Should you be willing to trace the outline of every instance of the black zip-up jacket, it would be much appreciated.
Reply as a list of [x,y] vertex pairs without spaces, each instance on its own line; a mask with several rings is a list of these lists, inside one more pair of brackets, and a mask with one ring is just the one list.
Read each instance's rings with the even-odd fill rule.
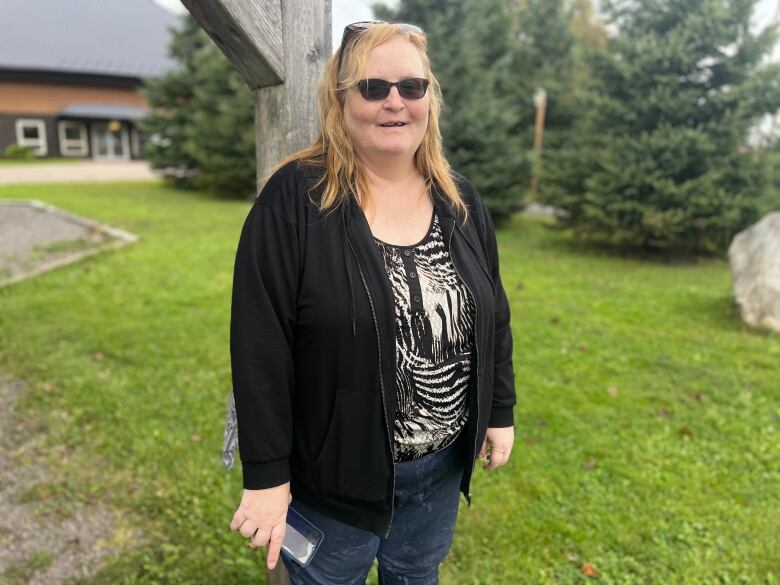
[[[395,403],[395,322],[393,293],[365,216],[353,196],[330,214],[319,213],[314,202],[322,194],[323,186],[307,193],[320,170],[292,161],[273,173],[250,209],[241,232],[235,260],[231,314],[230,351],[244,489],[263,489],[291,482],[291,492],[297,499],[343,522],[386,537],[393,519],[394,468],[391,451]],[[452,176],[471,212],[466,225],[435,184],[432,195],[455,269],[468,287],[476,303],[475,337],[476,355],[469,391],[469,415],[463,452],[465,468],[460,489],[471,506],[470,483],[476,457],[489,427],[512,427],[515,396],[509,307],[499,274],[499,262],[493,223],[474,186],[454,170]]]

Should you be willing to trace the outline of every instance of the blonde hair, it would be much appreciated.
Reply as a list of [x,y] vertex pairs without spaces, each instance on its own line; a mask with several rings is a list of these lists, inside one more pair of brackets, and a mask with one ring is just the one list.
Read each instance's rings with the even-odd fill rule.
[[341,71],[337,71],[339,51],[329,58],[319,83],[317,100],[320,129],[317,137],[311,145],[284,158],[271,170],[270,175],[286,164],[296,160],[301,164],[326,170],[311,188],[315,189],[324,183],[324,191],[318,207],[321,212],[333,210],[347,198],[351,189],[356,195],[362,208],[366,202],[364,194],[370,194],[366,173],[353,147],[352,142],[345,129],[343,109],[346,90],[355,85],[363,76],[370,50],[386,41],[399,37],[409,42],[419,50],[429,83],[430,104],[427,130],[414,156],[414,164],[425,180],[428,191],[432,192],[434,181],[438,184],[444,196],[462,213],[464,223],[468,216],[468,209],[451,175],[451,168],[443,152],[439,118],[443,103],[440,86],[431,70],[425,35],[391,23],[379,23],[359,32],[348,41],[342,62]]

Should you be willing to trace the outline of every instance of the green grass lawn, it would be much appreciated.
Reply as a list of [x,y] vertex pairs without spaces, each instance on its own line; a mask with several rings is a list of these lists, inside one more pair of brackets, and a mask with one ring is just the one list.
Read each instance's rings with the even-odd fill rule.
[[[443,584],[625,583],[691,584],[780,583],[780,336],[749,331],[742,325],[732,300],[729,264],[719,259],[670,264],[580,248],[567,234],[548,229],[544,220],[518,216],[499,233],[502,279],[511,303],[517,392],[516,442],[509,464],[493,471],[475,470],[472,508],[462,499],[454,545],[440,572]],[[0,198],[34,198],[141,235],[141,242],[0,290],[0,368],[31,383],[19,406],[33,430],[45,432],[58,476],[55,486],[42,486],[47,509],[65,517],[72,503],[103,501],[120,509],[122,521],[114,527],[115,555],[104,570],[88,583],[265,583],[264,553],[252,550],[228,525],[241,495],[240,469],[228,473],[221,464],[222,424],[230,386],[228,332],[233,256],[248,203],[214,200],[148,183],[0,187]]]

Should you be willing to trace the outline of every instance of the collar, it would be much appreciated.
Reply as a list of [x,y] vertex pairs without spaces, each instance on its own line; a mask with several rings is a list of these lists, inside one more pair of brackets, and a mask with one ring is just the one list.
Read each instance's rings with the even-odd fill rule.
[[[342,236],[343,257],[348,278],[353,336],[356,336],[356,319],[355,296],[353,285],[352,263],[350,261],[350,253],[354,254],[359,265],[361,261],[360,256],[364,256],[364,261],[370,261],[372,253],[376,262],[381,262],[379,252],[374,245],[369,225],[353,191],[351,191],[340,206],[340,210],[343,231]],[[431,192],[435,211],[439,218],[445,239],[448,239],[456,224],[456,212],[453,206],[445,196],[437,183],[433,181]],[[367,244],[371,251],[363,250]],[[355,246],[361,248],[359,252],[355,250]],[[360,242],[365,243],[360,246]]]

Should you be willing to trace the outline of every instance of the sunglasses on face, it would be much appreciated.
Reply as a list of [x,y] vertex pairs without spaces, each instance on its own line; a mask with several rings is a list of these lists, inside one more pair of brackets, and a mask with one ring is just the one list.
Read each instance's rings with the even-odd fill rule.
[[382,79],[371,78],[358,81],[357,85],[362,97],[368,101],[374,101],[383,100],[387,98],[393,86],[397,87],[399,95],[403,98],[409,100],[417,100],[423,98],[429,84],[429,80],[424,78],[410,78],[402,79],[397,82],[392,82]]
[[[376,24],[383,24],[385,21],[359,21],[346,26],[344,30],[338,55],[337,68],[338,72],[340,69],[343,55],[348,42],[354,36],[366,29]],[[418,26],[406,23],[393,23],[407,30],[422,34],[423,30]]]

